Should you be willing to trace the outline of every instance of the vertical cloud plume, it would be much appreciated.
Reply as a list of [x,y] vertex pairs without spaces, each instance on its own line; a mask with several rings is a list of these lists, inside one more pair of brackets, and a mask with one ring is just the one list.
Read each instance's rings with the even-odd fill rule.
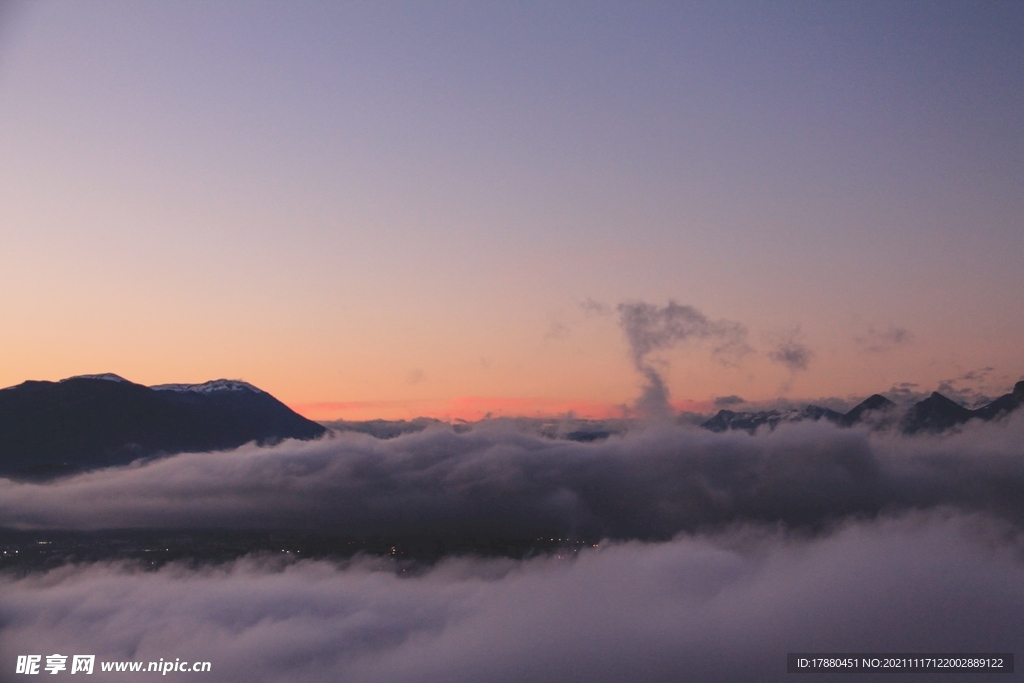
[[646,302],[620,303],[617,308],[620,325],[627,337],[634,366],[647,379],[636,408],[643,417],[661,418],[671,415],[668,390],[661,375],[651,362],[651,354],[690,341],[709,341],[714,344],[712,354],[724,362],[734,361],[751,350],[746,343],[747,330],[741,323],[725,320],[711,320],[692,306],[679,304],[671,300],[663,308]]

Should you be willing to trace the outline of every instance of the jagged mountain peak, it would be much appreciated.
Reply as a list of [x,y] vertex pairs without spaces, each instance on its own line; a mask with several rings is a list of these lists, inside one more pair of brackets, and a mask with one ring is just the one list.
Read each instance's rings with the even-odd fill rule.
[[892,401],[880,394],[871,395],[844,415],[812,405],[801,410],[748,412],[721,411],[700,426],[715,432],[740,429],[753,433],[760,427],[766,425],[771,429],[783,423],[825,419],[840,426],[849,427],[865,423],[878,430],[895,426],[903,433],[938,432],[957,427],[973,419],[988,421],[998,419],[1018,409],[1024,402],[1024,380],[1014,385],[1013,392],[1002,396],[983,407],[971,410],[938,392],[934,392],[928,397],[903,411]]
[[874,394],[864,400],[860,405],[872,410],[887,409],[896,407],[895,403],[881,394]]
[[715,432],[721,432],[738,429],[746,431],[752,434],[760,427],[766,425],[772,430],[782,423],[800,422],[805,420],[816,421],[823,419],[834,422],[840,421],[843,416],[833,410],[814,405],[809,405],[802,409],[791,409],[783,411],[773,410],[754,412],[739,412],[722,409],[713,417],[705,422],[700,426]]

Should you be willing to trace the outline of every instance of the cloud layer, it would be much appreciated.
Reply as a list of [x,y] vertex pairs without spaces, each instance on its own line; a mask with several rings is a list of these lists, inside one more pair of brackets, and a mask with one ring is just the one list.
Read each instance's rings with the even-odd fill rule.
[[[1024,647],[1024,414],[1005,421],[970,425],[959,433],[914,438],[804,422],[753,435],[658,424],[589,444],[545,438],[502,423],[459,433],[437,426],[384,441],[351,432],[323,440],[190,454],[38,485],[0,480],[0,519],[24,527],[310,528],[354,534],[475,534],[487,538],[548,534],[603,537],[599,545],[525,560],[452,557],[408,574],[387,559],[358,557],[344,564],[255,555],[217,566],[170,564],[151,572],[126,562],[71,565],[22,577],[0,574],[0,681],[10,678],[18,654],[96,654],[100,661],[210,660],[215,681],[477,682],[502,681],[784,681],[787,651],[1021,651]],[[131,680],[125,674],[96,672],[96,680]],[[889,674],[857,680],[898,681]]]
[[591,443],[549,439],[502,424],[461,433],[439,427],[385,441],[351,432],[315,442],[286,442],[271,448],[249,446],[228,452],[185,454],[140,465],[99,471],[45,484],[0,481],[0,518],[10,527],[83,529],[147,527],[289,529],[316,528],[347,534],[458,534],[502,537],[567,536],[666,539],[679,532],[748,521],[821,529],[845,517],[942,506],[985,511],[1018,524],[1024,521],[1024,413],[1005,422],[969,424],[962,432],[938,436],[906,437],[816,423],[784,424],[771,433],[715,433],[687,426],[658,425]]
[[[499,681],[784,681],[786,651],[1021,651],[1024,644],[1024,549],[1015,530],[986,516],[932,512],[844,525],[828,535],[803,539],[761,526],[747,526],[710,536],[682,536],[665,543],[604,544],[565,558],[547,557],[524,561],[452,559],[409,579],[365,559],[343,566],[314,561],[286,563],[256,556],[215,568],[191,569],[173,564],[151,573],[116,564],[70,566],[21,579],[0,575],[0,668],[8,677],[17,654],[93,653],[101,660],[210,660],[212,681],[478,682]],[[95,680],[129,680],[125,675],[96,673]],[[886,676],[857,675],[858,680],[902,680]]]

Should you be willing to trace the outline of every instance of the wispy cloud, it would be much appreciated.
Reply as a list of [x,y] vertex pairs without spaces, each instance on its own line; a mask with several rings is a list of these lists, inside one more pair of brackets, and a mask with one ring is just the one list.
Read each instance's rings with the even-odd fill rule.
[[990,374],[994,371],[994,367],[982,367],[964,373],[956,377],[940,381],[936,390],[950,398],[969,406],[979,406],[990,402],[993,397],[986,391]]
[[692,306],[679,304],[670,300],[666,306],[661,307],[645,302],[622,303],[617,306],[620,317],[620,324],[628,339],[634,362],[639,369],[652,352],[668,349],[688,341],[710,341],[713,345],[712,352],[723,357],[740,356],[750,352],[750,348],[746,345],[747,331],[742,324],[727,320],[711,320]]
[[991,380],[990,378],[995,369],[991,367],[983,367],[968,371],[955,377],[940,380],[933,389],[922,388],[919,384],[906,382],[895,385],[886,392],[887,396],[898,403],[909,404],[927,398],[934,390],[953,400],[969,407],[976,407],[989,403],[997,395],[1010,390],[1006,384]]
[[782,365],[792,373],[807,370],[811,359],[814,355],[812,350],[800,341],[801,334],[800,329],[796,329],[783,335],[776,335],[775,347],[767,353],[769,359],[778,364]]
[[543,337],[546,340],[552,340],[565,338],[569,336],[570,332],[570,327],[566,322],[560,319],[552,319],[549,322]]
[[613,309],[609,304],[591,299],[590,297],[579,303],[580,307],[585,313],[590,315],[607,316],[613,314]]
[[866,332],[861,336],[855,337],[855,341],[865,353],[879,353],[888,351],[898,346],[909,344],[913,341],[914,335],[906,328],[894,326],[889,326],[882,330],[878,330],[873,326],[869,326]]

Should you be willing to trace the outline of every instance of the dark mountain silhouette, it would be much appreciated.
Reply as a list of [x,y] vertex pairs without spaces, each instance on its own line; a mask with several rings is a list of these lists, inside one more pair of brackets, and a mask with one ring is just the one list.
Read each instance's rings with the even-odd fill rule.
[[[766,425],[773,430],[779,423],[826,419],[838,425],[847,427],[868,422],[878,428],[892,426],[899,417],[899,411],[895,403],[876,393],[844,414],[812,405],[800,410],[781,411],[737,412],[722,410],[700,426],[715,432],[740,429],[753,433],[760,427]],[[1015,385],[1013,391],[976,410],[967,409],[937,392],[910,407],[898,421],[898,427],[903,433],[939,432],[961,425],[972,419],[987,421],[999,419],[1019,408],[1024,402],[1024,380]]]
[[1024,401],[1024,380],[1015,384],[1013,391],[998,398],[983,407],[973,410],[968,409],[940,394],[935,392],[928,398],[912,406],[900,422],[900,427],[905,433],[938,432],[958,426],[974,419],[988,421],[1001,419],[1021,406]]
[[56,382],[30,381],[0,391],[0,475],[45,478],[101,467],[126,464],[139,458],[184,452],[231,449],[249,442],[272,443],[288,438],[311,439],[326,433],[323,426],[302,417],[267,393],[240,381],[218,380],[199,385],[165,385],[149,388],[111,374],[75,377]]
[[1020,381],[1015,384],[1012,393],[1006,394],[996,399],[987,405],[974,411],[977,416],[986,420],[997,419],[1019,408],[1024,402],[1024,381]]
[[[166,385],[146,387],[111,374],[73,377],[59,382],[29,381],[0,391],[0,476],[43,479],[97,468],[126,464],[138,459],[191,451],[226,450],[251,442],[267,444],[286,439],[315,439],[327,431],[323,426],[299,416],[266,392],[241,381],[217,380],[198,385]],[[896,425],[903,433],[940,432],[976,419],[987,421],[998,420],[1019,409],[1024,401],[1024,380],[1016,384],[1012,392],[972,411],[937,393],[901,413],[893,402],[876,393],[844,414],[812,404],[801,410],[748,412],[721,411],[701,425],[714,432],[741,429],[752,433],[765,424],[772,430],[781,423],[827,420],[842,427],[868,423],[877,428]],[[615,432],[594,428],[572,430],[560,438],[582,441],[600,440]],[[415,421],[387,431],[390,436],[423,429],[428,421]],[[362,430],[380,437],[380,429]]]
[[915,433],[924,431],[933,432],[943,431],[966,422],[976,416],[974,412],[960,405],[937,392],[933,392],[930,397],[913,405],[907,412],[900,422],[900,428],[906,433]]
[[738,412],[723,410],[700,426],[715,432],[722,432],[730,430],[741,429],[753,434],[759,426],[768,425],[771,430],[783,422],[799,422],[807,420],[814,421],[825,419],[841,425],[844,416],[835,411],[817,406],[810,405],[800,410],[779,411],[775,410],[755,412]]
[[860,403],[845,414],[844,414],[840,423],[847,427],[861,422],[873,415],[885,416],[890,415],[896,411],[897,405],[892,401],[879,394],[874,394]]

